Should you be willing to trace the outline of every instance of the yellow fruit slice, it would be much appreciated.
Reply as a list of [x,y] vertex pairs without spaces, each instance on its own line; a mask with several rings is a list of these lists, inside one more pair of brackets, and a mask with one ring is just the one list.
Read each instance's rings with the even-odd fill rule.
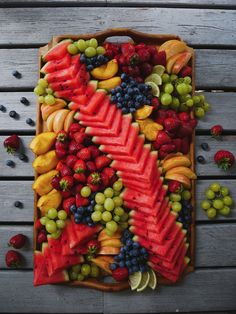
[[33,165],[33,167],[37,173],[42,174],[56,168],[58,161],[59,161],[56,154],[55,150],[52,150],[44,154],[38,156],[34,161],[32,165]]
[[139,119],[141,120],[136,120],[137,123],[138,121],[140,132],[143,132],[146,125],[150,123],[153,123],[153,120],[148,118],[147,118],[143,120]]
[[64,122],[66,118],[66,117],[70,111],[71,110],[65,109],[61,109],[60,111],[59,109],[55,117],[54,116],[53,127],[54,132],[58,133],[61,129],[62,131],[64,127]]
[[165,71],[165,67],[161,65],[156,65],[153,67],[153,71],[151,72],[158,74],[160,76],[162,76],[163,75]]
[[153,110],[153,107],[148,105],[144,105],[144,106],[140,108],[137,111],[136,109],[135,115],[135,119],[145,119],[150,116]]
[[162,128],[163,130],[163,127],[161,125],[154,122],[150,123],[148,123],[144,128],[143,132],[146,138],[150,141],[155,141],[156,138],[158,133]]
[[49,131],[53,131],[53,123],[54,119],[57,114],[58,110],[55,111],[48,116],[50,117],[48,117],[46,122],[47,130]]
[[109,79],[116,75],[116,74],[118,71],[118,64],[117,60],[113,59],[114,60],[111,60],[107,63],[106,64],[96,68],[91,71],[92,76],[96,79],[100,80],[104,80]]
[[180,167],[176,167],[172,168],[166,172],[166,175],[175,173],[179,174],[183,174],[184,175],[190,179],[197,179],[197,176],[196,175],[190,168],[182,166],[178,166]]
[[190,167],[191,166],[191,162],[188,157],[184,156],[176,156],[178,157],[173,157],[165,161],[164,160],[163,167],[164,172],[165,172],[172,168],[180,166]]
[[189,189],[191,188],[191,182],[189,178],[182,174],[174,173],[166,175],[165,174],[165,179],[168,180],[174,180],[180,182],[182,185],[183,183],[184,188]]
[[154,82],[148,81],[148,82],[144,84],[146,84],[150,86],[151,86],[151,92],[153,96],[158,97],[159,97],[160,93],[160,89],[159,88]]
[[109,79],[101,81],[98,82],[98,88],[101,89],[105,89],[109,91],[114,88],[120,85],[121,83],[121,78],[118,76],[114,77],[113,77]]
[[131,289],[132,290],[136,290],[139,286],[141,282],[142,278],[142,274],[139,270],[138,272],[135,272],[129,276],[129,282]]
[[150,278],[150,276],[149,272],[146,272],[142,273],[142,278],[140,283],[137,289],[137,292],[140,292],[144,290],[148,286]]
[[66,117],[64,121],[64,129],[67,133],[70,126],[74,121],[74,119],[75,111],[70,111]]
[[154,269],[150,269],[149,272],[150,277],[148,285],[152,290],[155,290],[157,285],[157,280],[156,273],[152,270]]
[[121,231],[119,228],[112,236],[112,237],[107,235],[106,231],[105,230],[104,228],[99,234],[98,237],[98,241],[101,241],[99,242],[112,239],[120,239],[121,237]]
[[122,244],[120,240],[121,239],[110,238],[112,239],[109,239],[101,241],[101,247],[111,246],[112,247],[118,247],[118,248],[122,246]]
[[155,73],[150,74],[145,80],[145,83],[152,82],[156,84],[156,85],[160,85],[162,84],[162,80],[161,76]]

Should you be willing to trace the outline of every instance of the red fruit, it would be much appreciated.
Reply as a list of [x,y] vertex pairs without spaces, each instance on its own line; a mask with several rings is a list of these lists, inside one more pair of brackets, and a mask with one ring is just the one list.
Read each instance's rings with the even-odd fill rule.
[[76,184],[73,188],[73,194],[75,194],[80,193],[80,192],[84,185],[82,184]]
[[90,148],[84,147],[86,148],[82,148],[77,154],[77,157],[85,161],[87,161],[91,159],[91,153],[89,149]]
[[72,140],[69,145],[68,152],[69,150],[69,154],[76,155],[78,151],[82,148],[83,148],[83,145],[81,144],[76,143],[74,140]]
[[116,57],[118,61],[121,66],[127,64],[127,58],[123,55],[119,55],[121,56],[116,56]]
[[179,193],[181,192],[183,188],[181,183],[177,181],[173,180],[172,180],[168,182],[168,188],[169,192],[174,193]]
[[117,181],[118,179],[118,178],[115,174],[111,179],[110,177],[109,184],[110,186],[114,184],[113,183]]
[[77,160],[77,157],[74,155],[69,155],[66,157],[66,161],[65,161],[67,166],[70,168],[73,168]]
[[165,158],[169,153],[162,150],[162,147],[158,152],[158,156],[160,160],[161,158],[161,160]]
[[198,120],[194,118],[192,118],[191,120],[190,118],[190,123],[193,129],[195,129],[198,123]]
[[176,148],[176,151],[179,152],[181,151],[182,140],[179,138],[175,138],[173,139],[172,140],[172,141]]
[[157,55],[157,51],[156,46],[147,46],[147,48],[151,56],[155,55],[156,53]]
[[153,63],[155,60],[155,64],[157,64],[161,65],[166,66],[166,55],[165,51],[160,51],[162,52],[158,52],[157,55],[154,56]]
[[135,45],[135,50],[138,51],[140,49],[142,49],[146,47],[147,46],[143,43],[138,43],[140,44]]
[[191,76],[192,72],[192,68],[189,66],[184,66],[180,72],[180,77],[182,77]]
[[108,166],[111,162],[111,159],[104,155],[102,155],[95,158],[95,164],[97,169],[103,169],[103,168]]
[[175,113],[177,112],[171,109],[167,109],[169,110],[166,110],[166,113],[167,117],[171,118],[175,118],[175,119],[179,120],[178,115],[179,114]]
[[137,66],[133,66],[131,72],[130,70],[130,75],[134,76],[132,77],[136,77],[140,76],[140,70],[138,66],[136,65]]
[[181,146],[181,150],[180,150],[183,154],[187,154],[189,152],[190,146],[190,142],[189,137],[185,137],[183,138],[182,139]]
[[157,97],[153,97],[151,100],[151,106],[155,107],[154,108],[154,109],[158,109],[160,106],[160,102],[158,98]]
[[38,233],[37,238],[37,242],[38,244],[42,244],[43,242],[47,242],[47,234],[45,230],[42,230]]
[[215,163],[219,166],[218,167],[224,170],[227,170],[232,167],[235,161],[235,157],[234,156],[230,151],[224,150],[220,150],[215,153],[214,158]]
[[159,149],[163,144],[167,144],[171,143],[171,139],[165,131],[159,131],[156,138],[155,143],[154,141],[153,145],[155,149]]
[[25,235],[21,234],[16,234],[18,235],[13,236],[9,241],[8,245],[11,246],[16,249],[20,249],[21,248],[25,245],[27,238]]
[[149,49],[148,51],[146,48],[142,48],[144,49],[139,49],[137,53],[138,55],[139,61],[143,63],[144,63],[149,61],[151,56],[150,55]]
[[7,267],[16,267],[20,266],[20,265],[22,261],[22,257],[19,252],[12,250],[10,250],[6,253],[5,260]]
[[60,161],[57,163],[56,170],[61,171],[64,166],[65,166],[64,161]]
[[63,149],[57,149],[56,152],[56,154],[59,159],[63,159],[67,154],[67,151]]
[[100,190],[101,189],[101,185],[87,184],[90,188],[92,192],[96,192]]
[[101,173],[101,178],[102,182],[105,187],[109,186],[110,182],[110,179],[108,175],[104,173]]
[[128,269],[125,267],[120,267],[116,268],[113,272],[112,270],[112,276],[115,280],[119,282],[123,281],[127,279],[129,275]]
[[43,228],[43,225],[41,223],[39,217],[35,222],[34,226],[36,230],[39,230]]
[[77,182],[86,183],[86,177],[84,173],[75,173],[73,176],[73,177]]
[[135,48],[133,44],[131,43],[125,43],[121,44],[121,50],[122,54],[126,56],[126,55],[130,55],[134,53],[135,52]]
[[159,109],[156,114],[155,122],[160,123],[158,124],[164,125],[164,120],[168,117],[167,110]]
[[178,131],[178,136],[181,138],[188,137],[186,136],[190,137],[192,136],[193,130],[193,129],[190,123],[186,122],[182,124],[182,127],[181,125]]
[[69,191],[72,187],[74,183],[74,180],[72,176],[64,176],[60,181],[60,186],[63,192],[64,191]]
[[223,127],[220,125],[216,125],[214,126],[210,129],[210,130],[212,137],[217,138],[219,138],[223,131]]
[[57,141],[60,142],[66,142],[68,138],[68,135],[66,131],[62,130],[58,132],[56,138]]
[[15,135],[12,135],[8,137],[4,140],[3,144],[7,151],[7,153],[14,154],[12,153],[16,153],[14,152],[19,149],[20,145],[20,139],[17,135],[13,134]]
[[63,177],[67,176],[71,176],[72,175],[72,171],[67,165],[63,164],[59,171],[60,171],[61,176]]
[[63,199],[70,198],[68,197],[72,196],[72,189],[69,191],[60,191],[61,195]]
[[93,158],[95,158],[100,155],[100,150],[98,149],[99,148],[93,145],[89,146],[88,148],[90,151]]
[[86,167],[89,172],[95,172],[96,171],[96,167],[94,162],[90,161],[87,161],[86,163]]
[[141,83],[143,83],[143,78],[140,76],[136,77],[135,78],[136,82],[140,84]]
[[73,196],[74,197],[70,197],[65,199],[64,200],[62,204],[63,209],[67,212],[68,215],[70,212],[70,208],[73,204],[74,206],[76,202],[76,198]]
[[127,57],[128,61],[128,65],[129,64],[133,66],[136,66],[139,62],[140,61],[139,56],[137,53],[133,53],[132,55],[128,55]]
[[79,132],[81,128],[81,125],[78,123],[72,123],[69,128],[68,131],[70,135],[71,133],[71,135],[76,132]]
[[81,196],[80,194],[76,194],[76,207],[78,207],[85,206],[89,204],[89,199]]
[[101,182],[101,177],[99,173],[98,172],[94,172],[90,174],[87,178],[87,183],[90,184],[95,185],[99,185]]
[[82,132],[81,133],[81,129],[80,132],[77,132],[73,134],[73,137],[76,143],[81,144],[82,144],[86,137],[86,134]]
[[151,74],[152,72],[153,66],[150,64],[146,62],[142,64],[141,63],[140,68],[141,72],[144,77],[145,77]]
[[51,183],[52,187],[57,190],[61,190],[60,183],[61,177],[60,176],[56,176],[52,178]]
[[185,112],[182,112],[178,114],[179,119],[182,121],[188,122],[190,120],[190,116],[189,113]]
[[115,175],[115,170],[113,168],[107,167],[103,169],[102,172],[104,174],[108,176],[109,180]]
[[171,153],[176,151],[176,148],[174,144],[170,143],[168,144],[164,144],[161,146],[161,150],[164,152]]
[[90,240],[87,244],[87,248],[88,250],[87,254],[93,255],[97,253],[99,251],[100,247],[100,242],[98,240],[94,239]]
[[73,168],[73,170],[77,173],[81,173],[85,172],[86,168],[86,164],[85,164],[84,160],[80,159],[78,160],[77,160]]
[[165,118],[164,125],[165,129],[168,131],[172,132],[176,132],[179,128],[181,124],[180,121],[174,118],[167,118],[166,120]]

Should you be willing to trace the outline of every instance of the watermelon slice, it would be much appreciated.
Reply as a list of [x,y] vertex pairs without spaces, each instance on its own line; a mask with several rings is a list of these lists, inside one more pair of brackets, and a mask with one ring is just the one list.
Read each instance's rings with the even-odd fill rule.
[[[70,227],[69,229],[67,224],[66,226],[63,230],[63,234],[62,232],[60,243],[61,247],[61,251],[62,255],[70,255],[87,254],[87,253],[88,250],[86,245],[82,245],[74,247],[75,248],[70,248],[69,241],[69,235],[71,232],[72,231]],[[74,237],[74,234],[73,235]]]
[[[80,86],[82,87],[79,87],[75,89],[62,90],[58,91],[60,90],[54,92],[55,97],[60,98],[71,99],[72,97],[84,94],[86,89],[84,86]],[[70,105],[69,103],[68,107],[72,110]]]
[[71,65],[69,68],[60,70],[52,73],[46,74],[45,78],[48,82],[49,84],[61,82],[65,82],[67,80],[73,79],[78,72],[79,68],[79,66],[77,65]]
[[92,96],[94,94],[94,90],[92,86],[87,86],[85,91],[84,94],[78,95],[77,95],[70,97],[70,100],[78,104],[78,108],[75,109],[75,106],[73,110],[81,109],[82,107],[86,106],[89,100]]
[[109,110],[111,106],[110,107],[110,102],[108,97],[106,98],[105,98],[101,106],[98,108],[97,109],[93,115],[89,115],[79,112],[75,115],[75,119],[79,121],[80,121],[80,123],[86,126],[87,124],[85,123],[90,122],[104,122],[107,116]]
[[66,54],[70,54],[67,51],[67,49],[68,45],[72,43],[72,41],[71,39],[67,39],[62,41],[55,46],[53,47],[42,57],[44,61],[48,61],[62,59]]
[[68,274],[66,270],[59,271],[54,273],[53,275],[49,277],[47,270],[46,263],[46,259],[43,253],[39,251],[35,251],[34,254],[34,286],[57,283],[65,282],[69,281],[69,277]]
[[105,97],[106,97],[106,93],[101,91],[94,93],[94,94],[90,100],[86,107],[82,108],[81,107],[81,112],[88,114],[90,114],[90,115],[95,112],[96,108],[103,102]]
[[[54,90],[55,91],[65,91],[70,90],[70,91],[74,89],[81,90],[81,91],[80,95],[85,90],[85,86],[82,84],[81,83],[81,77],[79,72],[74,78],[69,80],[56,82],[52,83],[50,83],[50,88]],[[76,93],[75,96],[77,96]]]
[[45,74],[55,72],[64,69],[68,68],[71,64],[71,56],[68,54],[67,54],[61,59],[55,60],[47,62],[41,69],[40,72]]
[[104,123],[104,121],[86,121],[84,124],[83,121],[79,122],[83,125],[86,125],[88,127],[105,128],[109,130],[112,125],[115,118],[116,110],[116,106],[114,105],[109,105],[109,108],[107,114],[107,118]]

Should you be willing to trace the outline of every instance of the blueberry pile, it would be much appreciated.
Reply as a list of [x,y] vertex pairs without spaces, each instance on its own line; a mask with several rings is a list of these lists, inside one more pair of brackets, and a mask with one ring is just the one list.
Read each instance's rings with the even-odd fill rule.
[[178,215],[177,221],[182,223],[183,224],[183,228],[187,230],[188,232],[190,231],[189,228],[191,224],[192,220],[192,210],[193,208],[190,202],[185,200],[181,200],[182,208],[180,212],[178,212],[179,216]]
[[125,245],[120,249],[120,253],[114,257],[115,263],[110,264],[110,270],[114,270],[119,267],[127,267],[129,271],[129,274],[140,271],[145,273],[148,269],[147,263],[148,259],[148,251],[137,242],[132,241],[133,234],[128,230],[124,230],[122,237],[121,238],[121,242]]
[[150,105],[153,97],[151,93],[151,88],[149,85],[142,83],[138,83],[131,77],[122,72],[121,77],[122,82],[121,85],[111,90],[111,102],[116,104],[117,108],[121,109],[123,114],[134,113],[136,110],[144,105]]
[[85,206],[82,206],[77,208],[76,205],[72,205],[70,208],[70,210],[74,216],[74,221],[76,224],[80,224],[81,223],[86,224],[90,227],[93,227],[95,224],[91,218],[91,214],[93,213],[94,209],[94,207],[96,203],[94,199],[95,198],[95,194],[91,194],[89,198],[90,201],[89,205]]
[[97,55],[93,57],[86,57],[85,54],[81,54],[80,61],[86,65],[86,67],[87,71],[91,71],[95,68],[107,63],[109,60],[109,58],[103,55]]

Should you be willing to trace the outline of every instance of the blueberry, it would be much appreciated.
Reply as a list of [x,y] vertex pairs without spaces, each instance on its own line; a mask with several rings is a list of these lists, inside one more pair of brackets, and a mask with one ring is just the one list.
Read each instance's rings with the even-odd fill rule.
[[77,224],[81,223],[81,219],[75,218],[74,219],[75,223]]
[[148,94],[147,97],[148,100],[152,100],[153,96],[152,94]]
[[87,224],[87,221],[85,216],[83,216],[82,221],[82,223]]
[[116,94],[116,90],[114,89],[115,88],[111,89],[110,93],[112,94],[110,95],[115,95]]
[[182,217],[178,217],[178,221],[182,223],[184,222],[184,218]]
[[127,92],[129,95],[133,95],[133,93],[134,93],[132,88],[129,87],[127,91]]
[[117,87],[116,88],[116,93],[121,93],[122,92],[122,88],[119,86]]
[[125,263],[125,264],[128,268],[132,266],[132,265],[131,261],[127,260]]
[[122,267],[120,268],[125,267],[125,262],[124,261],[120,261],[119,263],[119,267]]
[[91,206],[94,206],[96,202],[94,202],[96,201],[92,199],[90,202]]
[[77,219],[82,219],[82,215],[77,212],[75,213],[74,214],[74,218]]
[[133,256],[136,257],[139,255],[139,251],[137,249],[133,249]]
[[98,67],[102,64],[98,61],[96,61],[94,64],[95,67]]
[[118,102],[117,104],[117,108],[120,109],[121,109],[123,105],[121,104],[123,103]]
[[86,223],[92,222],[91,221],[91,217],[90,216],[86,216],[85,220],[86,218]]
[[143,256],[146,261],[148,258],[148,253],[145,253]]
[[117,254],[114,258],[115,261],[118,262],[120,261],[120,258]]
[[21,97],[20,102],[25,105],[29,105],[29,100],[25,97]]
[[15,165],[14,161],[10,160],[6,160],[6,164],[8,167],[12,167],[12,169]]
[[131,259],[131,257],[129,253],[126,253],[125,255],[125,259],[128,261],[132,260]]
[[87,58],[86,58],[85,54],[81,54],[80,59],[81,63],[85,63]]
[[123,114],[127,114],[129,112],[128,108],[123,107],[121,110]]
[[119,92],[116,93],[116,98],[119,99],[117,98],[121,97],[121,93]]
[[109,267],[112,271],[116,269],[117,269],[118,265],[115,263],[111,263]]
[[125,251],[125,247],[121,247],[120,252],[121,253],[125,253],[126,249]]
[[87,212],[91,214],[93,211],[93,206],[89,205],[87,208]]
[[148,99],[147,98],[146,103],[147,105],[151,105],[151,101]]
[[72,213],[76,213],[77,210],[76,205],[75,206],[74,204],[70,206],[70,210]]
[[133,272],[132,268],[129,268],[128,270],[130,276]]
[[102,55],[98,55],[97,60],[100,62],[104,62],[104,56]]
[[22,208],[23,207],[23,203],[19,201],[15,201],[14,204],[14,206],[18,208]]
[[16,118],[17,116],[17,112],[13,110],[9,112],[9,116],[12,118]]
[[132,243],[133,243],[131,239],[127,239],[126,242],[126,246],[130,247],[131,245],[132,247]]
[[139,268],[141,272],[146,272],[148,268],[147,267],[146,265],[140,265],[140,267]]
[[93,227],[94,225],[94,223],[93,222],[89,222],[86,224],[90,227]]
[[129,94],[125,94],[124,98],[127,102],[128,100],[129,102],[130,98]]
[[122,88],[126,88],[127,86],[128,85],[124,82],[122,82],[121,85]]
[[136,103],[135,101],[134,106],[137,110],[140,106],[141,105],[137,102]]
[[88,71],[92,71],[94,68],[94,66],[90,64],[88,66],[87,64],[87,69]]
[[97,57],[95,56],[90,58],[91,63],[95,63],[97,61]]
[[138,262],[136,258],[133,258],[131,261],[132,265],[137,265]]
[[28,161],[28,158],[25,154],[21,153],[18,155],[18,158],[22,161],[26,161],[24,162]]
[[138,272],[139,271],[139,267],[136,265],[134,265],[132,269],[134,272]]
[[136,109],[135,108],[131,108],[129,109],[130,113],[135,113],[136,111]]
[[19,79],[22,77],[21,73],[19,71],[15,70],[13,70],[12,73],[13,76]]
[[[133,236],[132,235],[130,231],[126,229],[127,230],[124,230],[123,234],[124,238],[129,239]],[[132,240],[131,241],[132,243]]]
[[133,248],[137,249],[140,248],[140,244],[137,242],[133,242]]
[[141,255],[142,254],[146,254],[147,252],[147,251],[143,246],[140,250]]
[[137,101],[135,102],[141,103],[143,99],[144,98],[140,95],[138,95],[135,100]]
[[117,97],[117,101],[121,103],[123,103],[123,99],[120,95],[120,97]]
[[78,207],[77,209],[77,213],[80,214],[84,214],[85,210],[85,208],[83,207]]
[[5,112],[6,112],[6,107],[4,105],[0,105],[0,111]]
[[112,103],[115,103],[117,98],[115,96],[111,96],[110,100],[111,100]]
[[204,151],[208,151],[209,149],[209,147],[208,143],[203,143],[202,142],[201,147]]
[[197,155],[197,161],[202,164],[205,163],[205,158],[203,156],[199,155],[198,157]]
[[126,81],[128,77],[126,73],[122,73],[121,75],[121,79],[122,81]]
[[151,91],[152,89],[152,87],[151,86],[146,84],[146,89],[147,91]]
[[35,123],[31,118],[27,118],[26,121],[27,124],[31,126],[34,126],[35,124]]

